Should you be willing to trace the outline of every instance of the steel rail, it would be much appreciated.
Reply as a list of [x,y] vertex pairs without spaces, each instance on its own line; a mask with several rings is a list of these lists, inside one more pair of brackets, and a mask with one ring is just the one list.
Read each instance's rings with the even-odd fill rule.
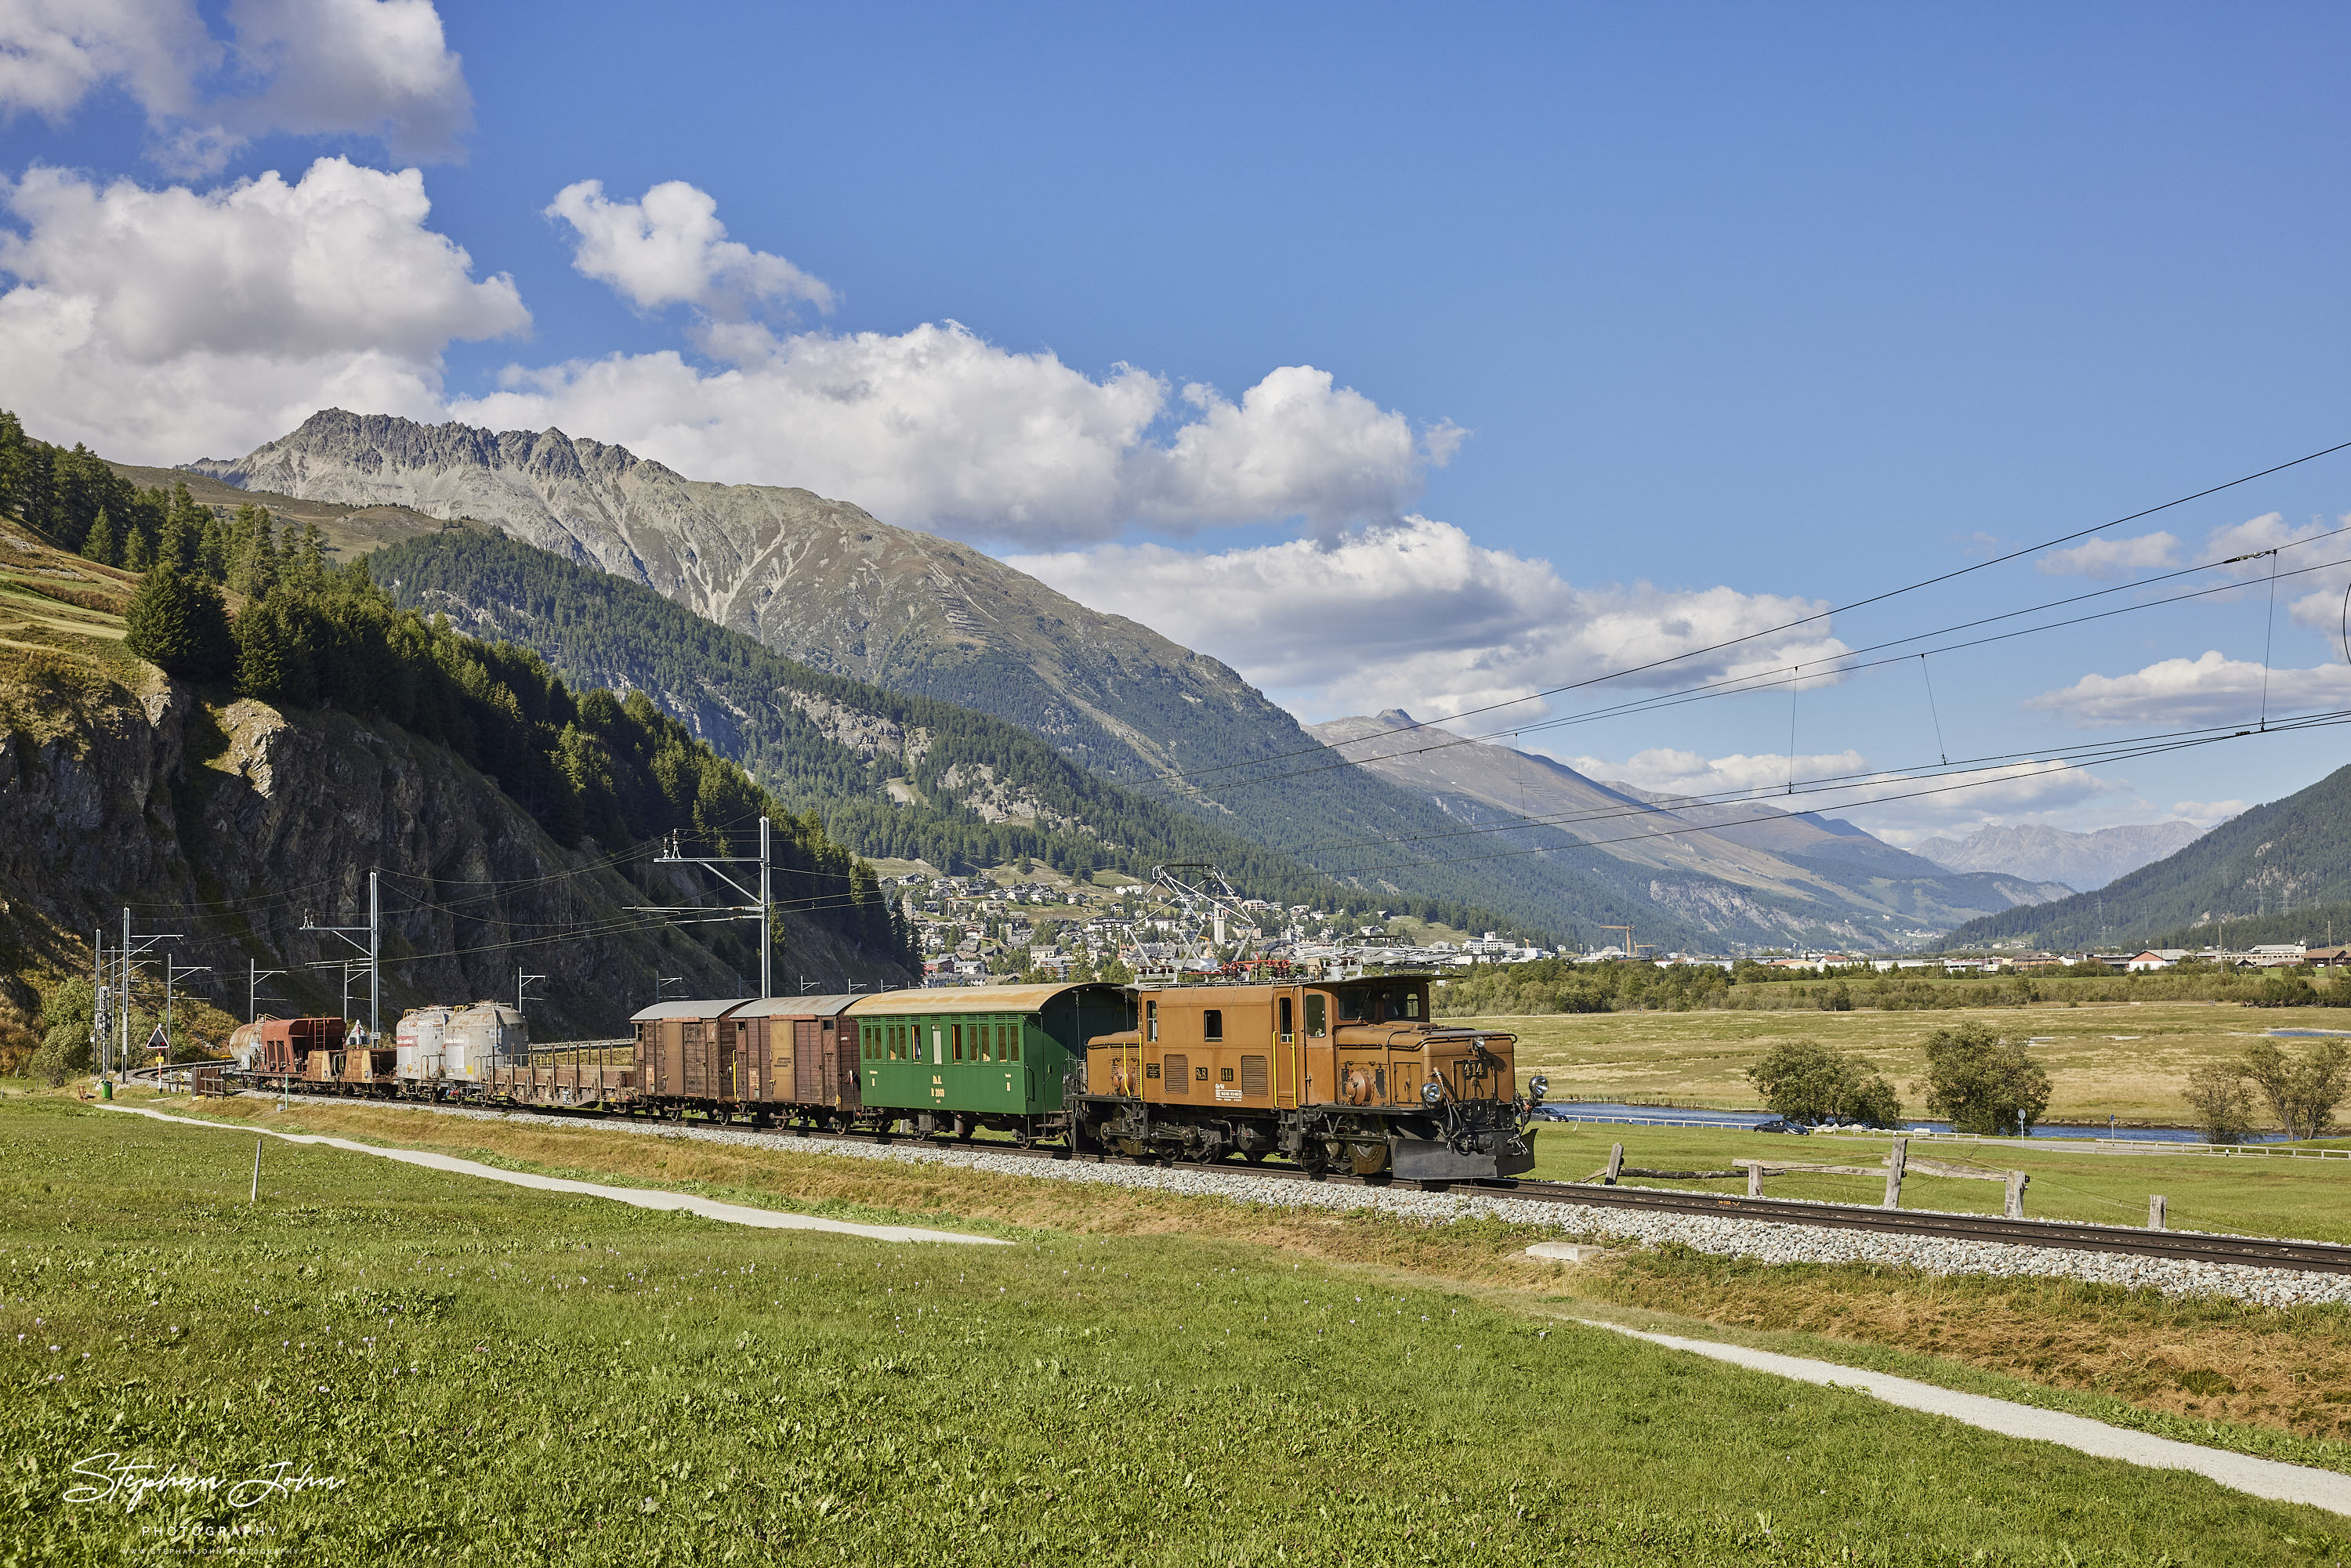
[[[465,1108],[556,1120],[617,1122],[663,1127],[730,1129],[811,1141],[968,1150],[1026,1158],[1125,1164],[1318,1183],[1430,1191],[1461,1190],[1467,1195],[1876,1232],[1951,1240],[2040,1247],[2313,1272],[2351,1273],[2351,1245],[2189,1231],[2158,1230],[2085,1222],[1970,1215],[1657,1188],[1514,1178],[1444,1181],[1400,1181],[1391,1176],[1316,1172],[1288,1165],[1131,1159],[1123,1155],[918,1134],[823,1131],[793,1127],[735,1128],[732,1123],[681,1121],[582,1107],[475,1104]],[[324,1103],[413,1105],[453,1103],[318,1093],[296,1088],[294,1096]]]

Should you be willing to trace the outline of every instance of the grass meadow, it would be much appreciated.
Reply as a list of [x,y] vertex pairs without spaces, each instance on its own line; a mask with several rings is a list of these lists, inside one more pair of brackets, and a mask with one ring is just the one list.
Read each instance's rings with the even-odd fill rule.
[[1812,1040],[1860,1055],[1895,1085],[1907,1113],[1923,1116],[1924,1041],[1935,1030],[1970,1020],[2029,1039],[2053,1080],[2047,1121],[2184,1124],[2191,1118],[2180,1092],[2192,1068],[2235,1057],[2264,1031],[2276,1029],[2340,1030],[2351,1021],[2339,1008],[2251,1009],[2231,1001],[2039,1003],[1991,1009],[1839,1012],[1739,1009],[1547,1015],[1445,1020],[1511,1031],[1519,1037],[1521,1071],[1548,1073],[1554,1100],[1585,1099],[1724,1108],[1751,1108],[1759,1102],[1744,1073],[1778,1042]]
[[[592,1129],[547,1131],[396,1111],[236,1104],[236,1114],[282,1126],[379,1135],[549,1169],[708,1189],[754,1202],[972,1228],[1013,1245],[949,1249],[737,1228],[276,1142],[265,1150],[262,1202],[246,1204],[253,1141],[232,1133],[163,1125],[47,1096],[0,1102],[1,1561],[162,1561],[235,1551],[279,1562],[1304,1563],[2323,1563],[2351,1548],[2339,1518],[2236,1495],[2199,1479],[2100,1461],[1677,1355],[1574,1323],[1593,1300],[1516,1256],[1525,1239],[1496,1227],[1424,1228],[1064,1188],[1032,1180],[690,1145]],[[223,1484],[98,1499],[110,1465]]]

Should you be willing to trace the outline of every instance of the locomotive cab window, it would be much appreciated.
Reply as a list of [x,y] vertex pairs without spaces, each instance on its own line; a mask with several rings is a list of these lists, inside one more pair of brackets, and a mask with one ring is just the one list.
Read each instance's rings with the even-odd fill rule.
[[1321,1038],[1327,1033],[1326,1015],[1327,998],[1322,993],[1310,993],[1305,999],[1305,1032],[1309,1038]]
[[1222,1009],[1209,1009],[1203,1011],[1203,1039],[1207,1041],[1221,1041],[1223,1038]]
[[1416,990],[1405,994],[1404,1000],[1404,1017],[1408,1020],[1417,1020],[1422,1017],[1421,998],[1419,991]]
[[1293,1033],[1294,1019],[1293,998],[1284,996],[1278,1000],[1278,1032],[1281,1040],[1288,1040]]
[[1144,1039],[1149,1041],[1156,1041],[1158,1038],[1158,1011],[1156,999],[1151,999],[1144,1002],[1144,1018],[1145,1021]]

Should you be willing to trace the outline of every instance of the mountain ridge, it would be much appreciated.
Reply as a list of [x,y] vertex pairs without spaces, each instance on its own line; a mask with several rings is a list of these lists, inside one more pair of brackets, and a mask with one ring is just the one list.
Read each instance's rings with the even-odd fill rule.
[[2146,942],[2164,934],[2288,914],[2298,908],[2351,903],[2351,765],[2295,793],[2251,809],[2210,831],[2166,858],[2126,873],[2103,888],[2029,909],[2014,909],[1968,923],[1949,933],[1950,945],[2078,948]]
[[[2062,894],[2067,891],[2021,879],[1951,873],[1842,823],[1761,803],[1714,804],[1594,780],[1555,759],[1490,742],[1440,740],[1400,709],[1372,716],[1344,716],[1309,727],[1316,738],[1344,747],[1360,765],[1427,798],[1491,841],[1575,856],[1591,875],[1590,858],[1605,853],[1646,881],[1651,898],[1728,945],[1760,946],[1802,943],[1830,946],[1917,946],[1935,939],[1951,920]],[[1382,749],[1379,736],[1408,733],[1406,744]],[[1543,825],[1535,829],[1503,826],[1522,818]]]
[[2020,875],[2040,874],[2068,885],[2074,893],[2093,893],[2133,871],[2175,853],[2205,831],[2186,821],[2174,820],[2162,822],[2117,826],[2085,832],[2059,829],[2044,824],[1986,825],[1960,841],[1937,836],[1913,847],[1912,852],[1953,870],[2001,872]]

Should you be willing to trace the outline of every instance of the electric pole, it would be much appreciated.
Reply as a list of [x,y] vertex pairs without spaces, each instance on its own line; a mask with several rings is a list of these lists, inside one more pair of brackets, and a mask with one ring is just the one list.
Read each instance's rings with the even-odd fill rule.
[[[369,1035],[371,1043],[380,1034],[380,904],[378,872],[371,870],[369,878],[368,916],[366,925],[320,925],[306,912],[302,930],[336,936],[365,956],[365,967],[370,978],[370,1005]],[[341,960],[348,965],[360,960]],[[346,988],[346,1013],[348,1013],[348,992]]]
[[[771,824],[763,815],[759,820],[759,852],[756,858],[741,856],[691,856],[682,853],[678,834],[673,832],[663,852],[654,857],[654,862],[700,865],[742,895],[756,902],[730,907],[740,917],[759,922],[760,999],[773,997],[771,955],[772,899],[771,894]],[[757,893],[719,868],[723,866],[747,866],[755,864],[758,867]],[[632,912],[674,915],[708,913],[706,906],[632,906]]]
[[260,971],[257,967],[257,962],[249,958],[248,999],[248,1023],[257,1022],[258,985],[262,979],[283,977],[287,971]]

